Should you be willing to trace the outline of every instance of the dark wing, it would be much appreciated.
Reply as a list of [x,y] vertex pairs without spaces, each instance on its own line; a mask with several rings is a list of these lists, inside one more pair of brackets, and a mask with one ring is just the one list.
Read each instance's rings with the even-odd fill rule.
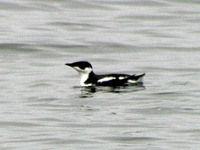
[[127,84],[125,79],[129,77],[130,75],[123,74],[123,75],[114,74],[110,74],[110,75],[99,76],[99,79],[98,79],[96,84],[102,86],[122,86]]
[[132,75],[122,74],[124,75],[116,74],[110,74],[112,75],[107,75],[99,77],[96,84],[102,86],[125,86],[131,83],[135,83],[142,82],[142,77],[146,74],[136,75]]

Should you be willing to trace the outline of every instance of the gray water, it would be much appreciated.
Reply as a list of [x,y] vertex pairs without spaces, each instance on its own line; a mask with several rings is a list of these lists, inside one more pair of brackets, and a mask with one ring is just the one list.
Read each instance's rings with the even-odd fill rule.
[[[155,150],[200,149],[200,51],[200,0],[56,0],[0,0],[0,130],[0,150],[24,149],[28,150],[43,149],[53,150],[60,149],[73,150],[77,149],[94,150]],[[76,72],[63,64],[80,60],[86,60],[92,63],[95,73],[146,73],[143,86],[136,86],[116,89],[108,88],[97,88],[96,92],[86,88],[79,87],[79,78]]]

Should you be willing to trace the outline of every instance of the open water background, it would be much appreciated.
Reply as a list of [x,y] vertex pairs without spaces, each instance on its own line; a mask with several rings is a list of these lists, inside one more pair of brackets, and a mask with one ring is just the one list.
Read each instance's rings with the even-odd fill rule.
[[[135,149],[154,150],[175,150],[179,149],[192,150],[200,149],[200,47],[200,0],[56,0],[0,0],[0,150],[7,150],[17,149],[24,150],[46,149],[50,150],[61,149],[72,150],[76,149],[99,150],[131,150]],[[76,72],[63,64],[73,61],[86,60],[92,62],[95,73],[146,73],[144,80],[144,87],[133,87],[117,89],[103,88],[98,88],[96,92],[91,92],[87,89],[79,88],[79,78]]]

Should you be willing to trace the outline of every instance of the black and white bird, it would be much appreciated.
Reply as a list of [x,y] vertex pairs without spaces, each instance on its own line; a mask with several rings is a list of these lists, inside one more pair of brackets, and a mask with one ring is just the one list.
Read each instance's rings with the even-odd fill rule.
[[64,64],[68,66],[69,66],[76,70],[79,74],[81,79],[80,82],[81,86],[124,86],[134,84],[141,83],[143,82],[143,78],[145,74],[145,73],[138,75],[118,74],[114,74],[98,75],[93,72],[93,70],[92,66],[89,62],[85,61],[77,61],[79,62],[69,63]]

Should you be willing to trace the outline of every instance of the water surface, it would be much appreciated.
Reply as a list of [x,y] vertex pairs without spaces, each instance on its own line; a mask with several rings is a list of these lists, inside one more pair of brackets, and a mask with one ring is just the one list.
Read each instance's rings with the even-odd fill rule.
[[[0,74],[0,119],[1,132],[0,149],[31,149],[82,149],[117,150],[150,149],[154,150],[173,149],[197,149],[200,145],[200,110],[199,106],[200,76],[200,41],[200,2],[196,0],[171,0],[167,1],[161,0],[136,0],[132,1],[112,0],[71,0],[67,1],[61,0],[57,1],[49,0],[44,1],[36,0],[0,1]],[[92,62],[95,73],[146,73],[144,80],[144,87],[139,86],[113,89],[109,88],[97,88],[96,91],[80,88],[78,74],[64,64],[72,61],[85,60]]]

